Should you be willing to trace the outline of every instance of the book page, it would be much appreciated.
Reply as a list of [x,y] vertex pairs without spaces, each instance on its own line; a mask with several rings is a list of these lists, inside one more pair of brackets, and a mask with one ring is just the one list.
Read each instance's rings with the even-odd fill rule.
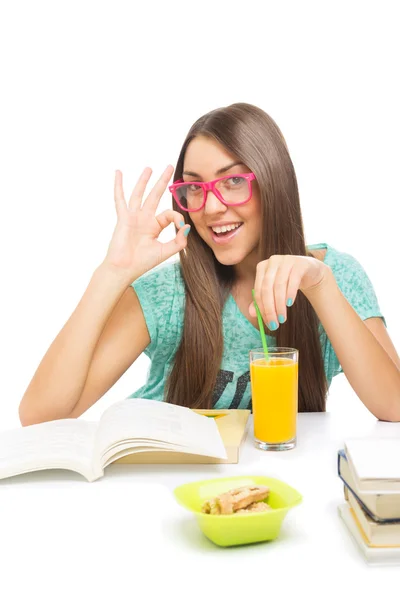
[[80,473],[90,481],[94,479],[92,466],[95,437],[98,423],[75,419],[61,419],[27,426],[7,431],[0,432],[0,478],[3,478],[27,472],[46,469],[61,468],[69,469]]
[[117,459],[117,457],[132,454],[139,452],[161,451],[170,452],[175,452],[205,456],[209,456],[209,450],[202,448],[196,448],[196,451],[192,450],[187,447],[175,444],[171,444],[159,441],[141,439],[135,438],[125,442],[114,443],[107,451],[102,453],[102,467],[103,469]]
[[358,439],[348,440],[345,445],[346,449],[346,454],[351,461],[355,471],[360,480],[369,480],[376,479],[383,480],[400,481],[400,438],[372,438],[368,439]]
[[[166,452],[176,452],[176,449],[164,446],[158,447],[149,442],[136,445],[137,441],[135,441],[125,445],[124,444],[120,445],[116,448],[107,452],[103,456],[103,469],[120,458],[130,455],[138,453],[149,452],[157,452],[161,451]],[[177,451],[181,451],[180,449]]]
[[152,400],[127,398],[113,405],[106,410],[101,417],[96,438],[95,453],[103,467],[105,456],[108,462],[110,455],[110,448],[117,453],[122,445],[126,448],[127,443],[133,447],[138,446],[143,446],[144,441],[150,442],[155,441],[158,448],[163,447],[173,450],[221,458],[228,458],[217,426],[214,420],[195,413],[188,408]]

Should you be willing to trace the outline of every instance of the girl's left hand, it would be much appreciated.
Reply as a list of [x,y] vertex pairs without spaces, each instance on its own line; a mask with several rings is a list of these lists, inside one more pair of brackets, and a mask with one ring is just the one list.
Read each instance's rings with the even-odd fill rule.
[[[322,286],[331,271],[330,267],[320,260],[311,257],[288,255],[274,255],[258,264],[254,288],[256,301],[264,321],[272,332],[279,328],[279,324],[285,323],[287,316],[287,308],[294,304],[299,289],[307,296],[307,292]],[[253,301],[248,308],[251,316],[255,317],[256,313]]]

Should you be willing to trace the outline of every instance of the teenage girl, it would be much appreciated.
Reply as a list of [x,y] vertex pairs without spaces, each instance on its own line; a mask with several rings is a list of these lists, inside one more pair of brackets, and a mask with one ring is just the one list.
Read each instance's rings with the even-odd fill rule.
[[[306,246],[295,173],[284,138],[274,121],[262,109],[242,102],[214,110],[198,119],[188,131],[174,170],[170,164],[148,194],[144,195],[152,170],[146,166],[126,204],[120,170],[115,173],[115,201],[117,223],[104,260],[94,271],[80,302],[43,357],[21,401],[18,412],[23,425],[61,418],[78,417],[102,397],[143,352],[152,360],[146,384],[129,396],[153,399],[199,408],[251,408],[251,391],[249,373],[249,350],[262,346],[252,296],[252,289],[268,330],[267,344],[299,349],[299,411],[324,411],[328,389],[333,377],[343,371],[359,398],[379,420],[400,421],[400,360],[388,334],[371,282],[357,260],[325,243]],[[156,215],[159,202],[174,174],[170,189],[173,208]],[[172,222],[176,228],[176,238],[164,244],[158,241],[159,234]],[[179,260],[163,262],[170,258],[179,253]]]

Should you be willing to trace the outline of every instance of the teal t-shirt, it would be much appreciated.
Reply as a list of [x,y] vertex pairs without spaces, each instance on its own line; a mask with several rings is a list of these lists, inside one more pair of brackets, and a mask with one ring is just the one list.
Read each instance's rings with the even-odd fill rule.
[[[144,398],[163,401],[165,383],[181,340],[184,318],[185,290],[179,261],[162,264],[146,273],[131,284],[135,290],[142,308],[151,340],[144,353],[152,360],[146,384],[131,394],[129,398]],[[251,394],[249,364],[249,350],[261,347],[260,332],[243,316],[232,295],[229,295],[222,312],[224,344],[223,356],[213,395],[213,407],[217,409],[236,408],[242,409],[251,407]],[[373,287],[366,273],[360,263],[350,255],[336,250],[327,244],[308,245],[308,250],[319,249],[327,249],[324,261],[331,268],[340,289],[348,301],[363,320],[373,317],[379,317],[383,319]],[[343,371],[324,329],[320,323],[320,338],[326,376],[329,387],[334,376]],[[267,343],[274,346],[274,339],[267,335]]]

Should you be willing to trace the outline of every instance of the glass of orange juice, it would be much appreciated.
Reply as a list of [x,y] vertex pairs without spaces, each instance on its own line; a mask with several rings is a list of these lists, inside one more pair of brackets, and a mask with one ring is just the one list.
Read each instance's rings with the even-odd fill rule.
[[276,347],[270,347],[267,356],[262,348],[250,351],[250,373],[255,444],[257,448],[264,450],[287,450],[296,447],[296,429],[298,406],[298,350],[292,348]]

